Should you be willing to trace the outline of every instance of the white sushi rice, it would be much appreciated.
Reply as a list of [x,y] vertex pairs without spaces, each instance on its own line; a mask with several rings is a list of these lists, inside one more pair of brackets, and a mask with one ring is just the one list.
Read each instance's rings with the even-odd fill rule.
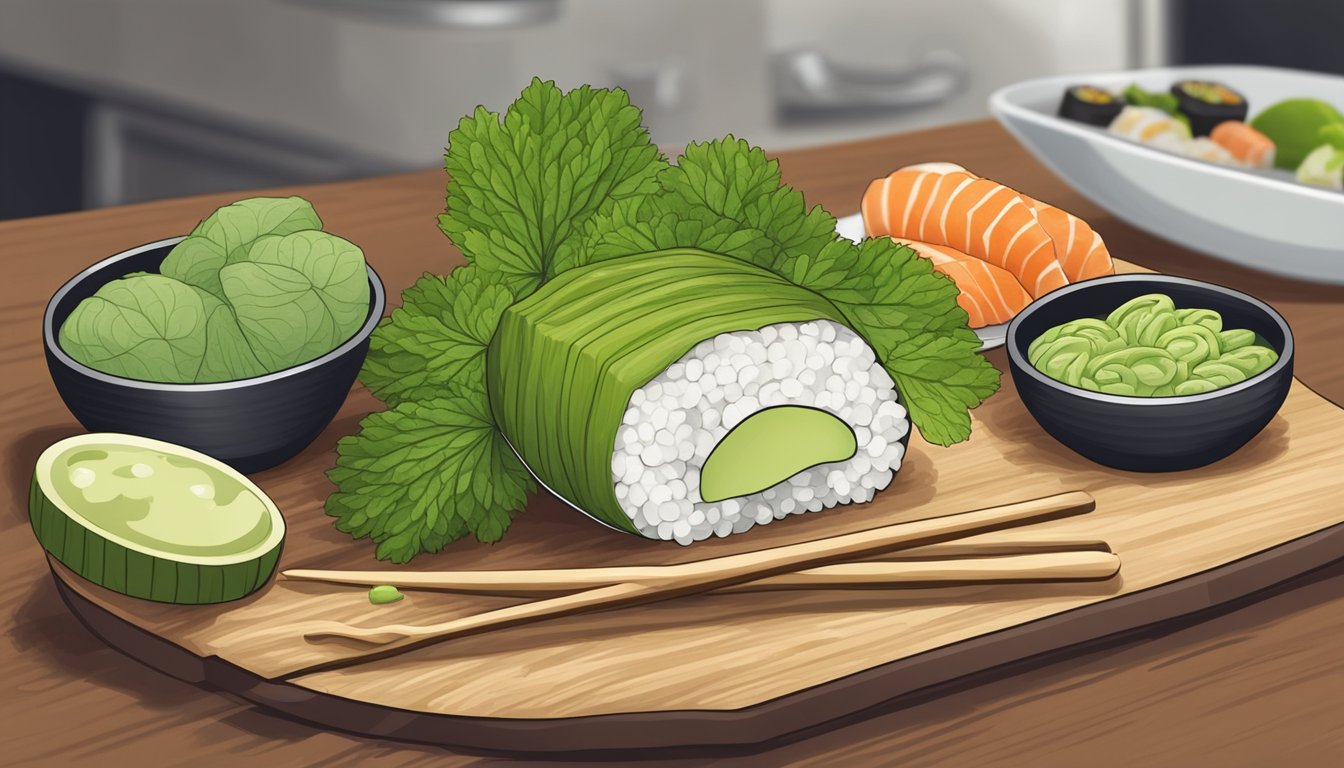
[[[639,532],[648,537],[688,544],[714,535],[722,537],[789,516],[854,502],[866,502],[890,483],[904,456],[903,439],[910,427],[906,409],[898,403],[893,383],[866,342],[845,326],[825,320],[771,325],[756,331],[727,332],[701,343],[631,396],[616,438],[611,465],[615,495]],[[784,405],[807,406],[825,410],[846,422],[856,435],[857,451],[850,460],[820,465],[801,472],[757,494],[714,502],[702,501],[699,491],[701,469],[716,445],[738,424],[761,409]]]

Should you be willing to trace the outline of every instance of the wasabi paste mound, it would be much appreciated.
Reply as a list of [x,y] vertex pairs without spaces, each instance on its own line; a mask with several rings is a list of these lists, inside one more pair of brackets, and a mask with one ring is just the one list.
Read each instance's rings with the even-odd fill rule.
[[1201,394],[1230,386],[1265,371],[1279,359],[1276,351],[1257,342],[1254,332],[1244,329],[1224,329],[1220,313],[1205,309],[1176,309],[1170,297],[1163,294],[1149,294],[1130,300],[1102,319],[1082,318],[1053,327],[1032,342],[1028,350],[1028,362],[1039,371],[1063,383],[1093,391],[1126,396],[1161,397]]

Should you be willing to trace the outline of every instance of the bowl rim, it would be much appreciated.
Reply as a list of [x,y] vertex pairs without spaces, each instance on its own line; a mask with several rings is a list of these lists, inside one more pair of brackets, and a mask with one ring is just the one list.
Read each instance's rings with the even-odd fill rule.
[[[1291,363],[1294,353],[1294,341],[1290,325],[1277,310],[1253,296],[1218,284],[1177,276],[1152,273],[1126,273],[1099,277],[1064,286],[1035,301],[1016,315],[1010,323],[1005,342],[1012,369],[1060,392],[1100,402],[1127,405],[1152,406],[1169,406],[1209,401],[1251,388],[1279,373]],[[1199,394],[1162,397],[1118,395],[1098,392],[1062,382],[1041,372],[1028,362],[1016,342],[1023,321],[1051,301],[1104,284],[1123,282],[1149,282],[1189,286],[1208,290],[1245,303],[1261,311],[1280,327],[1284,336],[1284,344],[1277,361],[1264,371],[1230,386]]]
[[186,235],[166,238],[124,250],[94,263],[67,280],[49,299],[43,314],[43,339],[47,352],[55,357],[65,366],[86,377],[109,384],[138,389],[154,391],[205,392],[239,389],[267,383],[306,372],[344,355],[364,341],[382,319],[386,300],[384,286],[379,275],[366,260],[366,272],[371,286],[370,309],[369,316],[357,332],[334,349],[315,359],[277,371],[249,378],[207,383],[171,383],[147,381],[117,376],[96,370],[77,361],[62,349],[56,339],[53,324],[55,309],[79,283],[115,264],[148,251],[174,245],[184,239]]

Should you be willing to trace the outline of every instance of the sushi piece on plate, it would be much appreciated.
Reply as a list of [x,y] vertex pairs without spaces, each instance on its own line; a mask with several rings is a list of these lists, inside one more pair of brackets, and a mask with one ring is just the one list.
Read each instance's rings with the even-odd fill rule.
[[1295,174],[1298,181],[1305,184],[1339,190],[1344,190],[1344,151],[1326,143],[1309,153],[1297,169]]
[[1079,217],[1043,202],[1024,196],[1035,210],[1038,220],[1050,236],[1055,246],[1056,256],[1070,283],[1101,276],[1114,274],[1114,263],[1100,235]]
[[952,279],[959,288],[958,304],[968,313],[970,328],[980,328],[1009,322],[1015,315],[1031,303],[1032,298],[1012,274],[998,267],[946,246],[906,239],[892,238],[911,247],[921,256],[931,261],[935,269]]
[[868,236],[884,235],[947,246],[1001,268],[1012,274],[1033,297],[1039,297],[1068,283],[1053,242],[1025,199],[1007,186],[961,171],[921,166],[902,169],[869,184],[860,204]]
[[1067,88],[1058,111],[1059,116],[1098,127],[1106,127],[1117,116],[1124,105],[1124,101],[1117,95],[1104,89],[1088,85],[1080,85]]
[[1274,166],[1276,151],[1275,144],[1268,137],[1241,121],[1226,121],[1213,128],[1209,138],[1225,149],[1239,163],[1251,168],[1268,169]]
[[1226,85],[1212,81],[1184,80],[1172,85],[1171,92],[1176,98],[1179,111],[1188,117],[1193,136],[1208,136],[1217,125],[1228,120],[1245,121],[1248,111],[1248,105],[1244,96]]
[[1199,136],[1185,143],[1183,153],[1188,157],[1225,166],[1241,166],[1240,162],[1224,147],[1206,136]]
[[[1114,266],[1108,250],[1099,234],[1080,218],[1049,204],[1019,193],[1022,198],[1032,207],[1038,221],[1053,241],[1057,258],[1069,283],[1100,276],[1114,274]],[[975,176],[962,166],[945,162],[931,162],[904,167],[903,171],[914,170],[941,173],[961,173]]]
[[1156,148],[1180,154],[1184,153],[1185,144],[1191,139],[1190,129],[1186,125],[1163,110],[1153,107],[1140,107],[1131,105],[1125,107],[1107,129],[1112,134]]
[[568,270],[505,311],[486,358],[491,407],[512,448],[548,489],[580,510],[617,529],[683,544],[736,533],[795,514],[868,501],[891,482],[903,459],[911,421],[892,380],[871,347],[823,296],[738,259],[685,248],[623,257]]

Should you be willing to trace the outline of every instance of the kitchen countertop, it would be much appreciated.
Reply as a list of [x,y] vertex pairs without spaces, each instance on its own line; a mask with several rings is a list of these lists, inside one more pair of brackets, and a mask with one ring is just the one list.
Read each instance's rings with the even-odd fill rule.
[[[1344,560],[1229,607],[992,671],[926,696],[750,753],[697,755],[665,764],[707,765],[738,760],[752,764],[1049,765],[1325,765],[1344,752],[1344,643],[1344,566]],[[46,444],[82,430],[59,401],[45,369],[39,327],[44,303],[65,278],[108,254],[182,231],[215,207],[243,195],[236,193],[0,223],[0,250],[10,273],[0,287],[3,459],[6,512],[0,515],[0,569],[6,589],[0,600],[0,676],[8,685],[0,695],[1,749],[11,764],[150,764],[236,765],[241,757],[278,765],[467,765],[508,760],[373,740],[313,728],[153,671],[101,644],[63,606],[27,524],[26,497],[32,463]],[[1113,220],[1066,187],[990,121],[780,155],[786,179],[837,215],[852,214],[867,180],[894,167],[918,161],[950,160],[1079,214],[1102,233],[1114,255],[1157,270],[1210,280],[1253,293],[1277,307],[1292,324],[1298,346],[1297,376],[1335,404],[1344,404],[1344,359],[1337,353],[1344,322],[1344,287],[1317,286],[1249,272],[1161,241]],[[434,224],[444,190],[440,171],[289,190],[310,197],[331,229],[361,244],[393,293],[427,270],[446,271],[460,259]],[[376,402],[358,387],[336,420],[308,451],[326,453]],[[990,355],[1002,368],[1001,351]]]

